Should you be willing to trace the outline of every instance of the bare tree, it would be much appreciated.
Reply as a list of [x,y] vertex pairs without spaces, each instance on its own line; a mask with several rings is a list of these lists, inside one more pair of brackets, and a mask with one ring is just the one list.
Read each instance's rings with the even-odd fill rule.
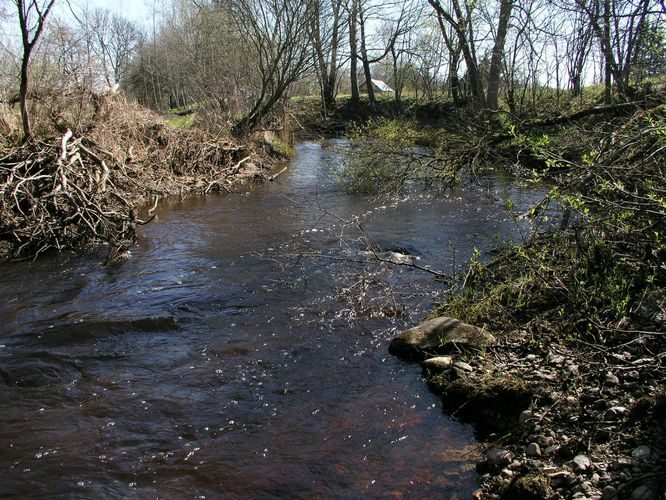
[[334,104],[339,70],[341,66],[341,45],[345,27],[343,16],[343,8],[344,0],[311,0],[313,11],[311,18],[310,36],[315,56],[315,67],[320,87],[324,112]]
[[120,83],[126,76],[131,59],[138,49],[143,36],[141,30],[131,21],[118,14],[113,14],[106,9],[97,9],[93,14],[92,18],[84,28],[94,37],[94,51],[103,64],[105,80],[109,86]]
[[513,8],[513,0],[501,0],[499,15],[490,64],[487,91],[487,98],[486,103],[489,109],[494,110],[498,109],[498,96],[500,76],[504,54],[504,46],[512,10]]
[[27,142],[32,137],[32,133],[28,108],[27,104],[29,83],[29,73],[30,59],[37,43],[44,30],[48,16],[56,0],[48,0],[40,2],[39,0],[14,0],[18,13],[23,51],[21,63],[19,95],[20,108],[23,130],[23,142]]
[[312,52],[309,46],[308,31],[314,11],[310,2],[306,0],[236,0],[228,4],[232,18],[237,24],[240,35],[250,50],[252,63],[257,65],[260,81],[257,89],[247,87],[242,91],[251,93],[254,97],[249,111],[236,122],[232,129],[233,135],[244,136],[256,127],[281,99],[291,84],[312,67]]
[[481,105],[485,105],[485,94],[476,53],[476,46],[472,21],[472,5],[466,1],[462,6],[459,0],[450,0],[450,6],[446,7],[440,0],[428,0],[428,1],[437,14],[443,37],[448,35],[444,27],[448,24],[452,28],[457,40],[457,47],[450,40],[451,49],[457,50],[458,48],[462,52],[467,70],[467,77],[472,94],[476,103]]

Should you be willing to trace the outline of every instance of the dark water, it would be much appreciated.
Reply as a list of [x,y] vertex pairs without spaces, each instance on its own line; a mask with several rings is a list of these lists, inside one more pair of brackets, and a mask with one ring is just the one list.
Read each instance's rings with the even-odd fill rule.
[[[379,201],[337,192],[332,174],[341,154],[327,144],[299,143],[298,155],[287,172],[271,183],[243,194],[189,198],[161,204],[158,222],[147,226],[129,261],[119,266],[100,268],[99,258],[67,256],[0,266],[0,497],[290,497],[414,497],[467,498],[476,486],[474,439],[471,429],[445,416],[437,398],[428,392],[418,368],[387,355],[387,343],[397,331],[423,318],[432,305],[432,292],[445,289],[431,274],[366,261],[364,238],[369,237],[383,250],[399,250],[419,258],[418,263],[446,271],[468,258],[475,246],[488,250],[499,237],[517,236],[515,225],[501,207],[509,194],[519,205],[536,197],[505,180],[488,180],[446,197],[422,195]],[[362,227],[343,223],[355,216]]]

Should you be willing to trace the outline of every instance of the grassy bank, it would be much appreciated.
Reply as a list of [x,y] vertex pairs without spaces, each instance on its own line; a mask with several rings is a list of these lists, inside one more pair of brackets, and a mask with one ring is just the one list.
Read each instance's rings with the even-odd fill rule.
[[383,108],[379,116],[355,120],[350,128],[357,157],[346,166],[341,178],[349,189],[367,192],[395,192],[404,189],[407,182],[448,186],[463,172],[481,174],[487,170],[508,170],[529,182],[547,181],[550,193],[526,213],[513,215],[532,223],[533,230],[522,243],[505,248],[484,260],[476,257],[460,276],[452,293],[441,299],[434,314],[448,316],[491,329],[498,342],[481,353],[455,353],[470,371],[452,368],[423,368],[431,388],[442,394],[447,412],[476,423],[488,453],[481,467],[482,479],[481,497],[526,498],[660,498],[664,491],[666,460],[666,355],[666,109],[663,92],[635,102],[601,106],[580,99],[558,108],[540,107],[555,113],[526,112],[522,117],[457,109],[440,103],[437,116],[428,118],[416,105],[394,110]]

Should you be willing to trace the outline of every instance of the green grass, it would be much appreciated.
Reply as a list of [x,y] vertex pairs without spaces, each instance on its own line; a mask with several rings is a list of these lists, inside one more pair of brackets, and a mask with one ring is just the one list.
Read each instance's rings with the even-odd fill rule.
[[167,123],[173,126],[178,128],[189,129],[194,127],[197,121],[195,112],[187,115],[181,116],[174,116],[167,119]]

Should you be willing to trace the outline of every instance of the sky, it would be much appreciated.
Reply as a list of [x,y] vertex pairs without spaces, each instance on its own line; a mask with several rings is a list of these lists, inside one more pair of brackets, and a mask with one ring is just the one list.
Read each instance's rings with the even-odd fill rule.
[[[76,12],[83,10],[86,6],[91,10],[103,8],[126,17],[140,26],[149,26],[154,7],[161,11],[163,0],[56,0],[52,16],[62,20],[74,22],[70,7]],[[11,0],[0,0],[0,12],[4,13],[6,17],[0,16],[0,36],[9,41],[20,42],[20,36],[18,28],[18,23],[15,13],[16,8]],[[46,0],[39,0],[40,4],[44,4]]]
[[103,8],[115,13],[117,13],[139,24],[147,24],[150,18],[154,3],[158,4],[162,3],[155,0],[57,0],[57,13],[59,17],[67,18],[71,15],[69,11],[68,2],[74,10],[83,9],[86,5],[91,11],[99,8]]

